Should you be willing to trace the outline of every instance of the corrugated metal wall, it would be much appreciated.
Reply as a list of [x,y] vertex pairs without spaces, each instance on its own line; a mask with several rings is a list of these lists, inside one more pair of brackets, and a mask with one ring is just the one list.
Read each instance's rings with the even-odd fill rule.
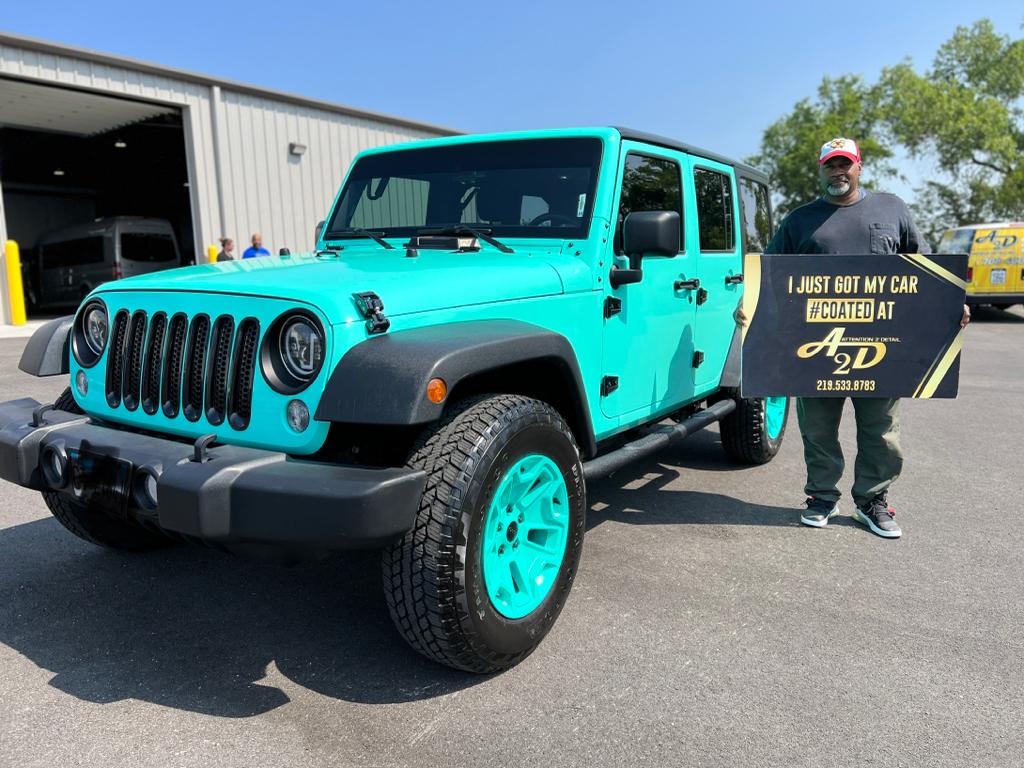
[[[276,253],[278,248],[287,247],[296,252],[312,248],[315,224],[324,217],[355,154],[368,147],[427,138],[438,134],[353,117],[223,90],[218,123],[224,183],[225,230],[243,250],[252,232],[262,232],[265,246]],[[291,143],[303,144],[307,149],[302,155],[288,154]]]
[[[363,148],[441,135],[444,129],[420,128],[357,115],[341,107],[337,112],[316,105],[258,95],[219,81],[195,82],[147,64],[132,67],[133,62],[48,44],[19,45],[0,41],[0,74],[169,105],[182,110],[198,259],[223,235],[235,238],[238,253],[246,247],[251,232],[262,232],[265,245],[274,251],[285,246],[296,252],[312,247],[314,225],[323,218],[354,155]],[[290,142],[308,147],[302,156],[289,154]]]

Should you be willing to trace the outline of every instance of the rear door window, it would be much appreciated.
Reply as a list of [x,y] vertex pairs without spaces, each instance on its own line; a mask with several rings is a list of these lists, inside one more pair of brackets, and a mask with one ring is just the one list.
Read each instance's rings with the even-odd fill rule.
[[46,244],[42,248],[42,259],[43,269],[66,268],[104,262],[104,247],[102,235]]
[[122,233],[121,238],[121,257],[132,261],[149,262],[171,262],[177,260],[177,255],[172,238],[169,234],[149,233]]
[[741,178],[739,186],[744,228],[744,253],[763,253],[771,238],[773,229],[772,224],[768,190],[765,185],[748,178]]
[[729,176],[720,172],[704,168],[697,168],[694,172],[700,246],[701,252],[732,252],[736,243],[734,225],[732,190]]

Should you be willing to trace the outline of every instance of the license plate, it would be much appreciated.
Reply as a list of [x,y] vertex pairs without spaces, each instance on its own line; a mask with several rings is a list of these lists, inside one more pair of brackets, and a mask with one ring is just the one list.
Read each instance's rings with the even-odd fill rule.
[[990,284],[994,286],[999,285],[1006,285],[1006,269],[993,269],[990,274]]
[[70,486],[73,492],[80,497],[87,498],[94,504],[122,514],[126,514],[126,503],[128,496],[131,464],[126,461],[80,448],[72,448],[67,451],[70,464]]

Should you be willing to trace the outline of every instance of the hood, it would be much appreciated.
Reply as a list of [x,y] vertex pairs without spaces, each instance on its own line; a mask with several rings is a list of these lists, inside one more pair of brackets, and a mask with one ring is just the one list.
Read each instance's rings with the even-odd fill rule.
[[346,251],[337,256],[302,255],[258,258],[194,266],[142,275],[103,285],[100,291],[185,291],[281,298],[310,303],[325,313],[332,324],[346,321],[356,316],[352,294],[371,290],[381,298],[388,317],[447,308],[559,294],[563,292],[562,282],[547,253],[531,253],[519,247],[512,255],[488,249],[469,253],[421,250],[418,257],[407,258],[402,247],[392,251],[376,250]]

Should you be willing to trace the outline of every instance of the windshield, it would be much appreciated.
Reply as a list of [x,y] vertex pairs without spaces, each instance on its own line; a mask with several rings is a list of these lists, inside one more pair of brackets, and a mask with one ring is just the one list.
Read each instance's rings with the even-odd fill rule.
[[444,228],[459,224],[480,228],[498,237],[575,238],[585,237],[589,228],[601,150],[600,140],[575,138],[488,142],[403,150],[367,156],[356,162],[325,232],[361,228],[390,237],[414,236],[422,229]]

